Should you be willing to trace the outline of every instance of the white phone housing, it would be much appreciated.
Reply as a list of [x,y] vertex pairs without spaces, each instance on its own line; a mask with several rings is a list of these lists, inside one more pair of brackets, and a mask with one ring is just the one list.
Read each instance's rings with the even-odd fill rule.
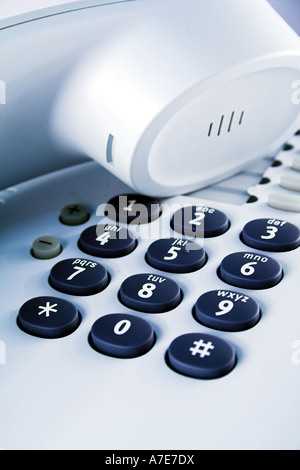
[[[39,15],[38,20],[22,18],[15,26],[4,22],[0,31],[3,53],[0,77],[6,86],[7,105],[3,114],[3,155],[7,156],[1,186],[5,187],[29,176],[62,167],[76,159],[93,158],[136,190],[150,195],[165,196],[188,192],[208,185],[240,170],[250,163],[279,148],[299,127],[299,108],[293,101],[293,85],[300,76],[300,40],[265,0],[131,0],[118,2],[79,2],[83,8],[56,10]],[[16,128],[20,137],[16,139]]]

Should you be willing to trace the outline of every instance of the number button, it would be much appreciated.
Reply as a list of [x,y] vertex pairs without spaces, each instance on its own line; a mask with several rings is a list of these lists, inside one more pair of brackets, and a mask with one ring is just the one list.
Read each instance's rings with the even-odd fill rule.
[[196,333],[190,333],[177,337],[171,344],[168,349],[166,357],[169,365],[172,369],[181,374],[191,377],[201,379],[210,379],[219,378],[231,372],[236,363],[236,354],[232,346],[225,341],[212,335]]
[[229,221],[226,215],[222,212],[216,209],[201,205],[199,206],[187,206],[175,212],[171,220],[171,226],[173,230],[186,236],[191,236],[201,238],[205,237],[206,238],[218,236],[226,232],[229,227]]
[[159,313],[171,310],[179,304],[181,300],[181,291],[178,285],[173,280],[163,277],[151,274],[138,274],[130,277],[125,280],[120,287],[119,296],[121,302],[128,307],[137,310],[149,313]]
[[178,273],[185,273],[195,271],[201,268],[206,263],[206,254],[201,246],[188,240],[171,238],[172,239],[161,239],[154,242],[149,246],[146,257],[147,262],[154,268],[164,271]]
[[18,318],[18,324],[20,328],[31,335],[47,338],[59,338],[67,335],[73,332],[78,326],[80,322],[80,315],[76,307],[66,300],[54,297],[36,297],[23,304],[19,311]]
[[219,271],[221,279],[230,284],[238,287],[242,287],[250,289],[263,289],[273,287],[281,281],[282,277],[282,269],[279,263],[275,260],[262,254],[241,252],[237,252],[229,255],[222,260]]
[[293,250],[300,245],[300,231],[298,227],[286,221],[274,219],[257,219],[247,223],[244,227],[242,233],[242,239],[244,243],[254,248],[275,252],[281,252]]
[[58,291],[74,295],[91,295],[100,292],[108,285],[109,277],[105,268],[96,262],[83,259],[67,259],[56,264],[51,270],[49,280],[50,285]]
[[108,258],[112,258],[121,257],[130,253],[135,249],[137,243],[135,237],[125,228],[118,225],[100,224],[92,226],[83,231],[79,240],[79,246],[82,251],[94,256]]
[[123,195],[116,196],[109,200],[105,208],[105,212],[106,216],[115,221],[130,224],[147,224],[157,219],[160,215],[160,205],[157,200],[147,196],[136,194],[121,194]]
[[254,326],[260,320],[260,308],[257,302],[253,299],[245,295],[238,292],[221,290],[215,290],[203,294],[198,299],[195,306],[195,316],[198,321],[206,326],[223,331],[241,331],[246,330]]
[[90,335],[91,344],[97,351],[110,356],[122,358],[131,358],[140,356],[146,353],[153,347],[155,340],[155,334],[150,324],[145,320],[132,315],[122,314],[110,314],[100,318],[93,324]]

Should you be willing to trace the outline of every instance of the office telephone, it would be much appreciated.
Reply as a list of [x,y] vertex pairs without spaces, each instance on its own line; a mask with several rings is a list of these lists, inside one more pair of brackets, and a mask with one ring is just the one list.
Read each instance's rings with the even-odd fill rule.
[[1,301],[0,330],[0,449],[73,449],[136,450],[299,449],[300,327],[299,295],[300,233],[300,39],[267,2],[259,0],[150,0],[86,1],[53,5],[0,20],[1,52],[0,89],[1,184],[0,191]]

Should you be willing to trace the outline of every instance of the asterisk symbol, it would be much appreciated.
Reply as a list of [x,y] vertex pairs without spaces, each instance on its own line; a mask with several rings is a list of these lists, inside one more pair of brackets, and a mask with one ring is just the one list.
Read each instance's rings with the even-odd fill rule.
[[58,304],[57,303],[50,305],[50,303],[48,300],[46,303],[46,306],[39,306],[39,310],[40,308],[41,310],[42,311],[38,312],[38,315],[42,315],[44,312],[46,315],[46,317],[48,317],[50,316],[50,312],[58,312],[56,311],[58,310],[53,307],[57,307]]

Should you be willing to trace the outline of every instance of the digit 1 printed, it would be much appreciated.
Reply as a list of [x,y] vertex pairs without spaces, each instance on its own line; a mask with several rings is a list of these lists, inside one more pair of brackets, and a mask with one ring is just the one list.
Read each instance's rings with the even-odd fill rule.
[[124,211],[128,211],[129,212],[133,210],[133,206],[136,202],[136,200],[129,200],[128,202],[129,204],[123,208]]

